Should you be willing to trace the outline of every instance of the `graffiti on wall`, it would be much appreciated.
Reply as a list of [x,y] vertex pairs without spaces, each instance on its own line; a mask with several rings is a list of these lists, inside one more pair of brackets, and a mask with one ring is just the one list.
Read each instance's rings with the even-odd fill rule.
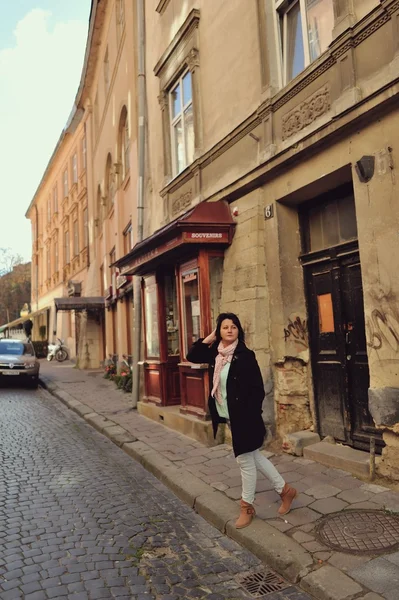
[[308,348],[308,325],[307,320],[297,316],[293,320],[289,318],[286,326],[284,329],[284,340],[287,342],[292,341],[301,346],[305,349]]
[[367,343],[368,347],[375,351],[386,350],[392,353],[399,353],[399,315],[393,310],[374,309],[371,314],[366,320],[367,338]]

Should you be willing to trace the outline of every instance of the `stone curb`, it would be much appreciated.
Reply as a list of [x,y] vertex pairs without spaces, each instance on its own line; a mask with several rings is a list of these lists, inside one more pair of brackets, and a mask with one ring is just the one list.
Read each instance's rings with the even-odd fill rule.
[[342,572],[328,565],[314,571],[315,564],[311,555],[298,542],[261,520],[256,519],[251,526],[237,531],[233,523],[237,517],[237,503],[184,469],[176,467],[174,463],[167,459],[112,421],[97,413],[90,407],[79,402],[75,398],[46,379],[42,377],[39,382],[49,392],[69,408],[84,418],[88,424],[104,435],[156,477],[208,522],[250,551],[261,560],[290,582],[299,584],[301,588],[310,593],[320,600],[332,600],[331,593],[339,576],[340,582],[340,600],[352,600],[355,596],[359,598],[359,584]]

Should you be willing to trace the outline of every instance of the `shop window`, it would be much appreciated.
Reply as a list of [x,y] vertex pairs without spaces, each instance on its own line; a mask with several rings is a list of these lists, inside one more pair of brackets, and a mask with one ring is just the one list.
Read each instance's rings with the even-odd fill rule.
[[160,354],[159,333],[159,323],[157,297],[157,285],[155,276],[149,276],[144,279],[144,310],[146,339],[146,354],[147,358],[159,358]]
[[357,227],[354,197],[352,192],[341,195],[339,190],[315,202],[305,209],[305,228],[306,232],[305,241],[305,252],[322,250],[357,238]]
[[307,66],[321,55],[328,47],[332,40],[332,32],[334,23],[333,0],[275,0],[278,33],[282,70],[282,81],[284,86],[294,78]]
[[179,341],[179,324],[177,300],[176,289],[176,280],[174,275],[165,275],[164,280],[166,317],[167,347],[168,356],[176,356],[180,354]]
[[193,270],[182,271],[181,275],[182,295],[183,327],[184,353],[186,355],[189,349],[200,337],[200,309],[199,286],[199,272],[198,268],[191,269]]

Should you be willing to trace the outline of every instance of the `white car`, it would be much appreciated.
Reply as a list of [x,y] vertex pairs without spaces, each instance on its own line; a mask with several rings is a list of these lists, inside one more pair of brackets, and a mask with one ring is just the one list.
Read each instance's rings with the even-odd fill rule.
[[28,341],[23,341],[15,339],[0,339],[0,382],[13,381],[20,381],[32,388],[38,388],[40,364],[35,354],[34,348],[32,343]]

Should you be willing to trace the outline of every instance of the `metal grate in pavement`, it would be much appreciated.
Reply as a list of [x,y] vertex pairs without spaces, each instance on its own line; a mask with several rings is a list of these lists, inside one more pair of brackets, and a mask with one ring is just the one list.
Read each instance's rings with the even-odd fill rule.
[[382,511],[374,510],[348,510],[330,515],[320,522],[316,530],[316,534],[321,542],[331,548],[352,554],[377,554],[394,551],[399,547],[399,516]]
[[255,598],[262,598],[266,595],[271,593],[280,591],[288,587],[288,584],[276,574],[268,570],[258,571],[260,572],[249,573],[237,577],[237,582],[248,592]]

